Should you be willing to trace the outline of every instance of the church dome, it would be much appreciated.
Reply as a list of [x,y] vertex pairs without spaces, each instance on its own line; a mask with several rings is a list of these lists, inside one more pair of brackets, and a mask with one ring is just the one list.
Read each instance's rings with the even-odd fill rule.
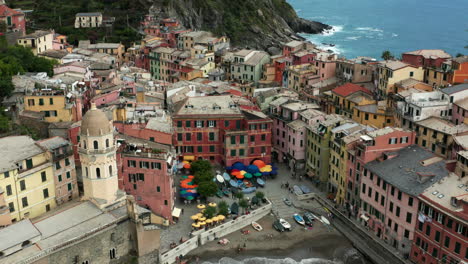
[[92,103],[91,108],[84,116],[81,122],[81,134],[91,136],[99,136],[103,135],[108,134],[113,130],[113,126],[103,111],[96,108],[96,104]]

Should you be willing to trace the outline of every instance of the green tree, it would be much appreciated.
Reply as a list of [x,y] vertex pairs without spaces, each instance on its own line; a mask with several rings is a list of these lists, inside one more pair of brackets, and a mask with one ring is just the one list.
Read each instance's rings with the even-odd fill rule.
[[243,208],[243,215],[245,212],[245,210],[249,205],[248,201],[245,199],[241,199],[239,202],[239,206]]
[[197,184],[199,184],[203,182],[208,182],[212,181],[213,177],[213,176],[210,172],[204,171],[201,171],[197,172],[193,175],[195,176],[194,181]]
[[191,163],[191,169],[192,173],[196,174],[198,172],[208,172],[212,173],[212,166],[210,162],[205,160],[198,160]]
[[[457,53],[456,55],[457,59],[458,57],[462,57],[465,55],[461,53]],[[466,49],[468,47],[467,45]]]
[[0,107],[0,133],[4,133],[10,131],[11,127],[10,119],[3,113],[5,113],[4,108]]
[[0,21],[0,33],[3,33],[7,31],[7,26],[5,22],[4,21]]
[[218,214],[227,216],[229,212],[228,207],[228,205],[225,201],[221,201],[218,205]]
[[393,54],[388,50],[386,50],[382,52],[381,58],[385,60],[390,60],[394,58]]
[[259,191],[257,191],[255,195],[259,200],[262,200],[265,196],[265,194],[263,192]]
[[244,193],[240,192],[237,192],[239,193],[235,193],[237,194],[235,195],[237,199],[241,200],[242,199],[244,198]]
[[209,207],[205,209],[204,213],[203,213],[205,217],[209,219],[210,218],[211,218],[215,216],[217,211],[216,208],[217,207],[213,207],[209,206]]
[[211,197],[215,195],[218,189],[217,185],[213,182],[212,181],[209,181],[205,182],[201,182],[198,187],[198,192],[201,196],[206,197]]

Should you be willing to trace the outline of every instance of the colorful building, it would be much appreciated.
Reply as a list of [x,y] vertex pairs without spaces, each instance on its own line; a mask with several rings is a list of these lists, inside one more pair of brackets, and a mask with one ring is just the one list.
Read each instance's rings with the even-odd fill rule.
[[364,57],[358,57],[354,59],[339,58],[336,63],[336,76],[340,79],[345,82],[358,83],[364,83],[373,81],[373,73],[376,63],[375,59]]
[[385,101],[380,101],[380,102],[372,104],[356,106],[354,107],[352,119],[362,124],[378,128],[382,128],[392,126],[394,126],[394,114],[393,109],[387,106]]
[[356,140],[354,147],[348,149],[347,174],[346,184],[347,184],[346,200],[351,206],[353,215],[357,216],[357,210],[360,205],[361,181],[365,164],[382,157],[384,152],[389,152],[396,151],[404,147],[414,144],[415,133],[411,131],[398,128],[385,127],[385,128],[376,130],[361,136],[358,142]]
[[452,59],[452,71],[450,75],[450,81],[452,84],[456,84],[467,83],[468,81],[468,55],[466,56],[458,57]]
[[256,159],[260,159],[267,163],[271,163],[271,138],[272,120],[255,108],[247,109],[243,108],[235,103],[231,96],[205,96],[203,97],[189,97],[185,99],[175,111],[172,118],[174,130],[174,136],[173,140],[178,156],[186,160],[201,159],[209,160],[227,166],[229,166],[238,161],[249,164]]
[[329,113],[341,114],[350,118],[353,116],[354,108],[357,106],[366,105],[376,103],[372,96],[372,93],[367,89],[358,85],[351,83],[347,83],[343,85],[336,88],[331,91],[331,99],[333,102],[330,106]]
[[119,175],[119,189],[124,190],[126,193],[134,196],[137,203],[141,206],[150,210],[155,214],[163,217],[168,220],[172,220],[172,211],[174,207],[175,196],[174,195],[175,190],[172,175],[170,170],[172,163],[172,156],[168,151],[170,147],[149,141],[132,138],[127,136],[118,138],[122,143],[118,149],[117,160]]
[[402,53],[402,61],[406,63],[410,64],[416,67],[421,67],[428,68],[432,67],[437,68],[441,68],[444,62],[452,58],[450,54],[446,53],[444,50],[436,49],[424,49],[408,52]]
[[92,28],[101,27],[103,19],[103,17],[102,13],[98,12],[95,12],[91,13],[77,13],[75,16],[75,28]]
[[468,123],[467,116],[468,118],[468,98],[463,98],[465,99],[458,100],[453,103],[452,116],[452,122],[456,125],[463,123]]
[[252,82],[256,84],[262,79],[263,75],[264,65],[270,62],[270,57],[267,52],[252,50],[247,50],[243,49],[233,54],[233,61],[231,65],[231,74],[230,78],[234,81],[241,82]]
[[54,32],[52,31],[46,31],[38,30],[33,33],[23,36],[17,40],[17,44],[25,47],[30,48],[34,55],[36,55],[45,51],[49,49],[53,49]]
[[383,98],[386,98],[389,93],[396,93],[395,88],[395,83],[399,82],[408,78],[411,78],[419,81],[423,81],[424,77],[424,71],[422,67],[417,67],[410,65],[410,64],[395,60],[390,60],[388,61],[382,61],[377,64],[377,78],[374,80],[377,87],[377,94]]
[[77,111],[78,109],[73,104],[71,100],[65,96],[63,90],[52,90],[42,90],[39,92],[35,92],[29,95],[24,95],[25,110],[44,113],[44,118],[46,122],[54,123],[57,122],[64,122],[77,121],[81,118]]
[[467,204],[468,191],[466,184],[466,176],[468,172],[468,156],[466,151],[458,153],[455,172],[435,183],[419,195],[418,216],[410,256],[411,261],[422,264],[439,263],[464,263],[468,262],[468,244],[466,238],[468,234],[468,202]]
[[[366,164],[362,175],[360,196],[361,202],[360,212],[362,223],[368,227],[377,236],[403,254],[409,254],[418,218],[419,201],[418,196],[437,181],[443,180],[448,174],[445,164],[445,160],[416,145],[412,145],[396,151],[382,153],[383,157]],[[394,138],[390,143],[402,141],[402,139]]]
[[56,200],[57,206],[78,197],[79,193],[75,166],[72,148],[70,142],[60,137],[54,137],[36,142],[41,146],[46,149],[51,153],[52,157],[54,177]]
[[26,32],[26,25],[25,14],[22,12],[9,8],[2,0],[0,3],[0,21],[4,22],[7,28],[7,32],[11,31],[14,32],[22,32],[24,35]]
[[0,177],[0,189],[4,190],[4,199],[5,203],[9,208],[10,217],[12,222],[20,221],[25,218],[33,218],[39,216],[56,207],[56,200],[54,178],[54,174],[52,166],[52,158],[49,152],[41,147],[28,136],[12,136],[8,137],[0,138]]

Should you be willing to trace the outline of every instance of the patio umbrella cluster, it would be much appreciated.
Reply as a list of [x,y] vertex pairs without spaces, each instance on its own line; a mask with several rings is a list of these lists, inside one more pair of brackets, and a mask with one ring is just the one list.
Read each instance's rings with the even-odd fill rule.
[[198,195],[197,189],[198,185],[195,185],[193,182],[194,176],[192,175],[188,175],[190,176],[182,176],[182,180],[180,182],[180,188],[181,186],[180,192],[180,196],[185,199],[190,201],[191,200],[195,199]]
[[[198,213],[194,215],[193,214],[190,218],[195,222],[193,224],[192,222],[192,227],[196,229],[201,228],[207,225],[211,225],[225,220],[225,216],[224,215],[220,215],[210,218],[206,218],[202,213]],[[196,206],[198,209],[203,210],[207,207],[203,204],[200,204]],[[207,205],[211,207],[216,207],[216,203],[212,202]]]

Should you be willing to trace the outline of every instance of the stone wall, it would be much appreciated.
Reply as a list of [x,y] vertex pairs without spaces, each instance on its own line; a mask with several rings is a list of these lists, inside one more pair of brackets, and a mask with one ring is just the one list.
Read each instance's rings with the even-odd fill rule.
[[271,203],[252,211],[249,215],[245,215],[241,216],[234,220],[225,223],[207,231],[203,231],[193,234],[194,236],[185,242],[181,244],[175,248],[164,253],[159,256],[159,263],[164,264],[171,264],[176,262],[176,258],[181,255],[184,256],[194,249],[209,242],[220,238],[231,233],[236,231],[249,225],[254,221],[256,221],[262,218],[267,215],[271,212],[272,205]]

